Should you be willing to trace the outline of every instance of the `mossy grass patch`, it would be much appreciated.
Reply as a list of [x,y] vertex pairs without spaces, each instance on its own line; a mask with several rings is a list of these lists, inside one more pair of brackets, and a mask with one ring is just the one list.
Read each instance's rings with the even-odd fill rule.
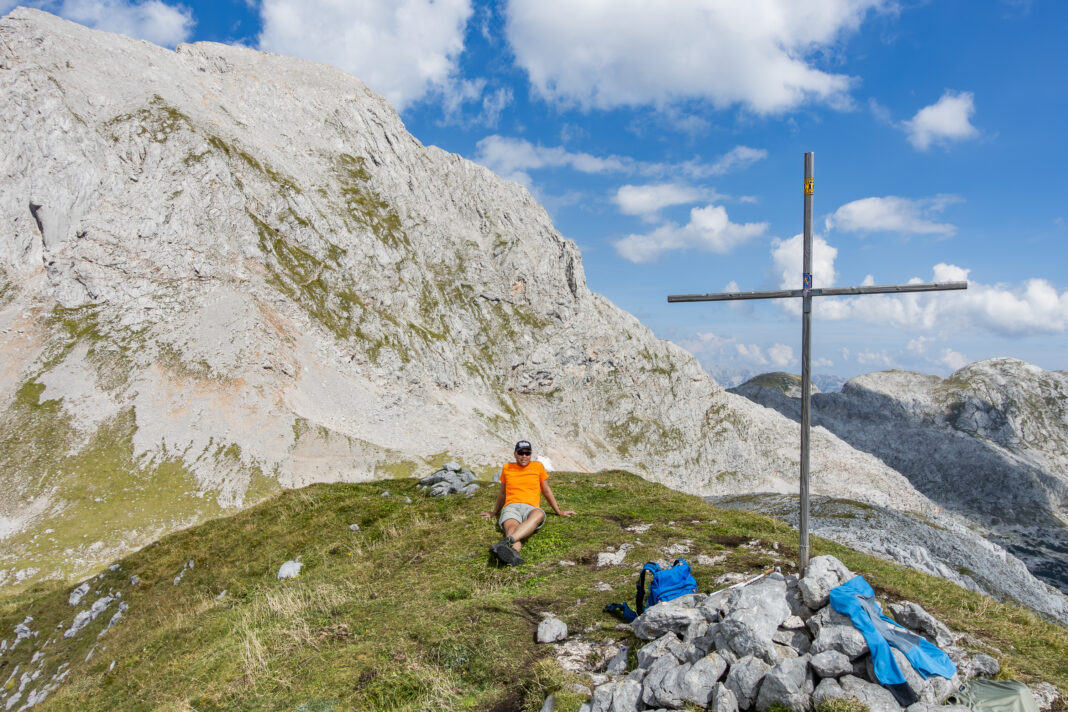
[[[97,639],[113,608],[72,639],[64,639],[56,624],[68,626],[77,610],[66,604],[71,587],[39,586],[0,603],[0,630],[9,631],[29,614],[40,637],[3,655],[3,670],[26,665],[45,640],[45,678],[62,662],[72,666],[66,682],[47,699],[52,709],[211,710],[293,709],[368,710],[538,710],[547,695],[555,694],[558,709],[576,709],[583,699],[568,686],[589,681],[560,667],[550,646],[533,642],[542,612],[551,612],[567,622],[571,634],[636,646],[640,643],[602,610],[607,603],[632,599],[637,567],[646,560],[675,558],[664,549],[686,542],[701,591],[712,590],[716,576],[729,571],[753,572],[773,564],[788,570],[796,554],[794,530],[760,514],[723,510],[623,472],[587,474],[554,473],[551,482],[560,504],[579,513],[570,519],[553,516],[522,548],[527,564],[514,568],[497,565],[488,548],[499,536],[490,520],[478,516],[493,506],[495,489],[488,483],[473,497],[426,498],[413,480],[313,486],[285,492],[243,512],[170,535],[119,561],[119,568],[93,580],[84,605],[109,591],[121,591],[129,609],[123,621]],[[1024,611],[816,538],[815,553],[833,553],[870,580],[883,597],[915,599],[957,630],[968,631],[1002,651],[994,655],[1020,680],[1047,679],[1068,690],[1068,632]],[[596,567],[596,554],[625,543],[634,545],[623,566]],[[280,581],[274,577],[283,561],[299,558],[304,566],[299,578]],[[696,555],[726,554],[714,567],[695,563]],[[652,525],[639,535],[624,528],[639,523]]]

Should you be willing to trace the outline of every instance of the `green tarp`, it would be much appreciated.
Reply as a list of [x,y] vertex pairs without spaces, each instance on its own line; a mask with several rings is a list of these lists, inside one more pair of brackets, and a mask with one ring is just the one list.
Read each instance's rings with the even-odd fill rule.
[[959,704],[967,706],[975,712],[1038,712],[1037,705],[1029,688],[1022,683],[1014,680],[993,680],[976,678],[965,683],[960,691],[954,693],[946,700],[946,704]]

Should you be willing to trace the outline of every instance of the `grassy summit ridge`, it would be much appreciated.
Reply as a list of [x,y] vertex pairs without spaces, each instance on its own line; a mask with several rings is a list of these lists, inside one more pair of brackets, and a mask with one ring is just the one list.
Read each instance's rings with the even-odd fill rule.
[[[289,710],[538,710],[547,694],[557,694],[557,709],[575,709],[583,698],[565,687],[584,678],[564,671],[553,657],[553,646],[533,643],[540,612],[551,611],[566,622],[572,636],[621,641],[635,649],[637,641],[601,610],[606,603],[633,599],[635,566],[643,561],[670,558],[662,549],[689,540],[690,556],[726,554],[717,566],[693,565],[701,591],[712,590],[715,577],[727,571],[750,572],[775,564],[788,573],[796,556],[796,531],[761,515],[716,509],[701,500],[619,471],[591,474],[554,473],[552,486],[561,504],[580,513],[569,520],[553,516],[523,550],[527,565],[514,569],[497,567],[486,550],[495,538],[491,523],[477,515],[493,506],[494,487],[485,487],[473,498],[428,499],[416,490],[415,479],[313,486],[283,493],[246,511],[170,535],[119,561],[119,568],[101,573],[78,608],[67,605],[70,586],[38,586],[0,600],[0,636],[4,637],[29,614],[37,635],[0,656],[0,682],[20,666],[4,692],[9,693],[21,674],[42,667],[41,684],[68,662],[68,677],[37,709]],[[871,582],[883,600],[917,600],[953,629],[972,633],[1012,677],[1048,680],[1068,692],[1068,632],[1027,612],[822,540],[814,540],[815,553],[833,553]],[[110,591],[119,591],[129,608],[122,621],[101,635],[116,608],[114,604],[75,637],[62,637],[76,613]],[[624,543],[635,544],[622,567],[596,568],[597,553]],[[299,579],[279,581],[274,577],[282,562],[299,556],[305,567]],[[638,522],[653,525],[640,535],[623,529]],[[43,651],[44,662],[30,662],[35,651]],[[597,582],[613,587],[599,592]]]

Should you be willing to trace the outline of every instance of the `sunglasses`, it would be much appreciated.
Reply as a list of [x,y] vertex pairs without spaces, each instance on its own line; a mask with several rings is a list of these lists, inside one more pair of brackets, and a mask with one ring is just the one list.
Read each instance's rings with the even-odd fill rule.
[[533,453],[530,451],[516,451],[516,455],[521,456],[529,456]]

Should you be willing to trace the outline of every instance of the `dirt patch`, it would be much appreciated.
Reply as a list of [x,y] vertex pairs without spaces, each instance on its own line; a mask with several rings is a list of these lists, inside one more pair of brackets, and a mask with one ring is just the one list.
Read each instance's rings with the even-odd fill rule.
[[751,537],[736,535],[715,535],[708,538],[712,544],[717,544],[729,548],[736,548],[751,541]]

